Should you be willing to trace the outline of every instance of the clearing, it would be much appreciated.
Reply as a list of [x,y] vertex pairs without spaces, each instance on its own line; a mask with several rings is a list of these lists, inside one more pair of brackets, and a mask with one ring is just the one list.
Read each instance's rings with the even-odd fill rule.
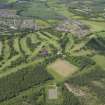
[[57,59],[56,61],[48,66],[48,70],[55,78],[56,79],[58,80],[63,79],[69,76],[70,76],[78,70],[79,69],[75,66],[69,63],[68,61],[60,59]]

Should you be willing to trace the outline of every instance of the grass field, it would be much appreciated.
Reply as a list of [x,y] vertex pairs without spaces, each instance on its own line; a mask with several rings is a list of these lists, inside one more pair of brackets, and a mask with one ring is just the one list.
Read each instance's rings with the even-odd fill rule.
[[77,67],[64,60],[60,59],[57,59],[55,62],[49,65],[48,64],[48,68],[47,66],[49,72],[52,73],[53,76],[58,80],[62,79],[60,78],[64,79],[68,77],[73,75],[73,73],[74,73],[79,69]]
[[101,31],[105,30],[105,22],[100,22],[87,20],[81,20],[82,22],[86,24],[90,27],[91,31]]
[[92,59],[96,61],[94,62],[98,63],[96,64],[102,67],[104,70],[105,68],[105,56],[101,55],[98,55],[98,54],[94,56],[93,57]]
[[16,2],[16,0],[0,0],[0,3],[7,3],[8,2],[9,3]]

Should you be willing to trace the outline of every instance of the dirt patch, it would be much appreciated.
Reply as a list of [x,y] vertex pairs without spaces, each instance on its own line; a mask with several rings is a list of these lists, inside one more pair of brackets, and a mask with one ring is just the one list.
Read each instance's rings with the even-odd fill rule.
[[83,92],[82,90],[71,85],[67,83],[66,83],[64,84],[67,89],[68,89],[68,91],[73,93],[74,95],[79,96],[85,96],[84,90]]
[[71,75],[75,72],[77,71],[77,67],[71,64],[67,61],[61,59],[57,59],[56,61],[48,66],[48,68],[59,74],[59,75],[63,77],[67,77]]

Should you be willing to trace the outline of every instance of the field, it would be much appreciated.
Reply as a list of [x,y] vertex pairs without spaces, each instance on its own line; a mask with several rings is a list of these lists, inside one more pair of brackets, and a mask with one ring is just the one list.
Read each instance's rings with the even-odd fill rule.
[[16,0],[0,0],[0,3],[9,3],[16,2]]
[[96,21],[93,21],[89,20],[91,21],[87,20],[81,20],[82,22],[86,24],[90,27],[92,32],[97,31],[101,31],[105,30],[104,26],[105,28],[105,22],[101,21],[103,22],[98,21],[100,22]]
[[94,55],[92,59],[96,61],[97,65],[101,66],[104,70],[105,68],[105,56],[99,55],[95,55],[95,57]]
[[[48,66],[48,71],[50,72],[55,72],[56,75],[56,72],[58,76],[59,75],[63,78],[68,78],[66,77],[70,76],[77,71],[78,68],[66,61],[61,59],[57,59],[56,61]],[[52,71],[50,71],[50,70],[51,70]]]

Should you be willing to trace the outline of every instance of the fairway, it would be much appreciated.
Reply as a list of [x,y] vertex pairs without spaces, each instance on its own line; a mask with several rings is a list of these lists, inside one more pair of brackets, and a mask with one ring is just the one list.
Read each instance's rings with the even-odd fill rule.
[[60,59],[57,59],[56,61],[48,66],[48,69],[54,71],[52,72],[56,72],[53,74],[57,74],[63,78],[65,78],[72,75],[73,73],[77,71],[77,67],[76,67],[68,62],[64,60]]

